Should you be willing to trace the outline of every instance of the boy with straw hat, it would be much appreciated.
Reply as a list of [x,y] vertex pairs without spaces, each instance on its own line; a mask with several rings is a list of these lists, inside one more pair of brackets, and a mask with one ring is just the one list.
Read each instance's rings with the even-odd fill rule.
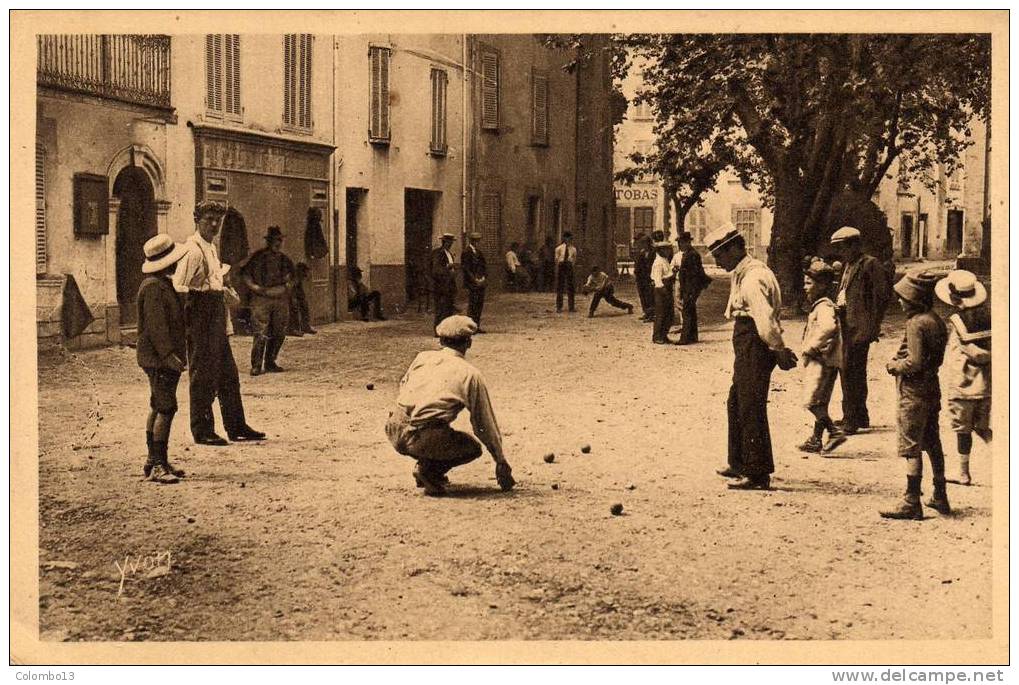
[[983,306],[987,298],[986,289],[972,272],[957,269],[936,284],[935,293],[939,299],[956,309],[956,313],[949,317],[949,335],[946,356],[948,406],[952,429],[956,434],[960,465],[959,475],[950,481],[965,485],[971,485],[969,463],[974,431],[989,446],[992,439],[990,420],[991,408],[991,313]]

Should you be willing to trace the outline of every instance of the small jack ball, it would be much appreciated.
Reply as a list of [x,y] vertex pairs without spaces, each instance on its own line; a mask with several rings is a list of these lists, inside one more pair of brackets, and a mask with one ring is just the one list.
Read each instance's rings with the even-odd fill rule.
[[581,452],[585,454],[587,454],[591,452],[591,446],[588,444],[586,444],[581,447]]
[[612,505],[610,509],[610,513],[615,516],[620,516],[623,512],[623,506],[620,502]]
[[553,463],[555,459],[555,457],[554,453],[548,453],[543,456],[544,463]]
[[373,383],[369,383],[366,385],[366,389],[370,391],[371,390],[373,390],[375,386],[374,385]]

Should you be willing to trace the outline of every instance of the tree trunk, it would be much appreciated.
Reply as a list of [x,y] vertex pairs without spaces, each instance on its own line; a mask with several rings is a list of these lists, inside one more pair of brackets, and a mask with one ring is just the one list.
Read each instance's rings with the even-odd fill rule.
[[804,227],[810,207],[802,187],[796,178],[791,176],[779,176],[775,179],[775,196],[774,219],[768,251],[768,264],[776,274],[782,291],[783,301],[788,307],[799,301],[802,291],[802,259],[806,252],[803,237]]

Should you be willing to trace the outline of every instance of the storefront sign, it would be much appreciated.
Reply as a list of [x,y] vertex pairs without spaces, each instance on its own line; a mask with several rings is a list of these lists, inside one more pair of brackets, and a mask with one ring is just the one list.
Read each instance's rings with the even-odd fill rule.
[[615,190],[615,199],[627,201],[657,201],[658,197],[658,188],[655,187],[649,188],[623,187],[621,188],[617,187]]

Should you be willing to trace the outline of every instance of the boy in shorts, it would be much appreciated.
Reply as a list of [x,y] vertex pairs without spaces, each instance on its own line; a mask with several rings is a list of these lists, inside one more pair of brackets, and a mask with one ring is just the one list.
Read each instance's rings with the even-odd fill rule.
[[959,475],[949,481],[968,486],[972,481],[969,469],[970,456],[973,441],[972,434],[976,433],[989,447],[992,439],[990,419],[991,409],[991,314],[984,305],[987,298],[986,289],[972,272],[957,269],[936,284],[935,291],[937,297],[957,311],[949,317],[949,339],[945,358],[948,404],[952,430],[956,433],[959,458]]
[[[828,412],[828,408],[842,357],[842,342],[839,322],[831,293],[834,276],[832,267],[820,259],[814,259],[804,271],[804,293],[809,309],[808,317],[804,331],[801,356],[803,360],[805,403],[815,421],[812,435],[798,448],[802,451],[813,453],[830,452],[846,441],[845,433],[834,424]],[[826,430],[828,434],[828,441],[822,444],[822,436]]]

